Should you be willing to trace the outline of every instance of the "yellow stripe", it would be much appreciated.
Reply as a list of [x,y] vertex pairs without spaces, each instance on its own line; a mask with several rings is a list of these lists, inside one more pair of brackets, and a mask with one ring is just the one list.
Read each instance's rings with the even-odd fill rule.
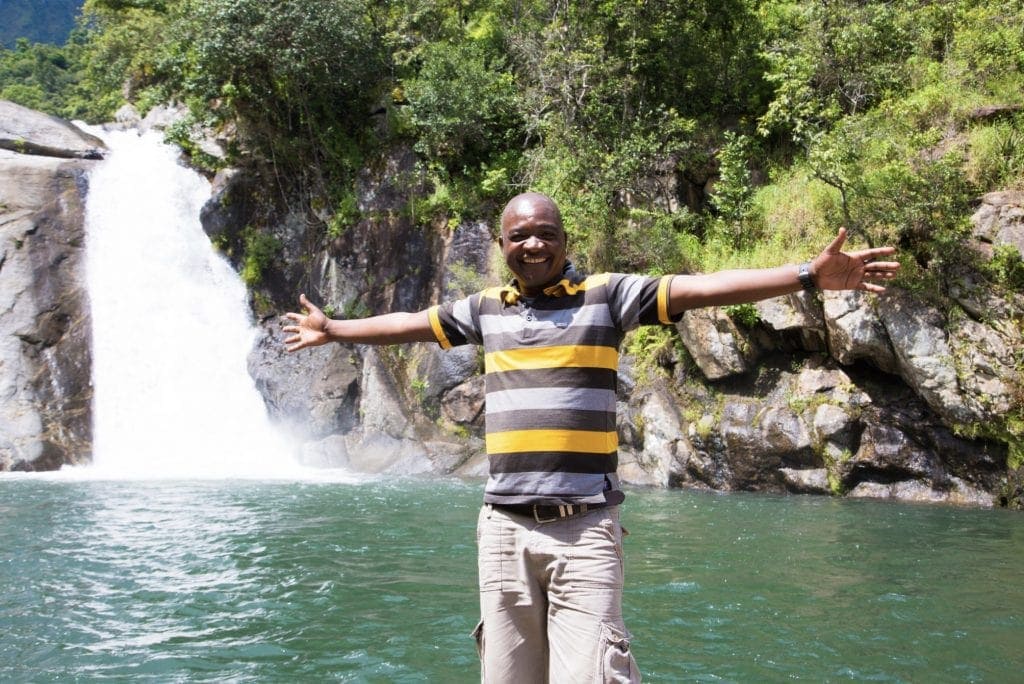
[[501,301],[503,296],[503,292],[508,288],[501,286],[493,286],[487,288],[480,292],[480,297],[483,299],[497,299]]
[[486,449],[488,454],[518,453],[537,451],[552,451],[607,454],[618,449],[617,431],[605,432],[562,430],[521,430],[486,434]]
[[659,321],[664,324],[668,324],[672,323],[669,312],[669,290],[673,276],[670,275],[662,277],[659,283],[657,297],[657,308]]
[[428,311],[428,316],[432,330],[440,346],[444,349],[451,349],[452,345],[445,334],[438,315],[438,306],[432,306]]
[[599,368],[616,370],[618,366],[618,351],[613,347],[598,346],[568,345],[547,347],[514,349],[489,353],[485,355],[485,372],[494,372],[569,367]]
[[611,274],[605,273],[594,276],[589,276],[577,284],[573,285],[568,278],[564,278],[554,285],[545,288],[544,292],[549,295],[554,296],[558,296],[559,292],[566,295],[573,295],[590,288],[605,285],[610,279]]

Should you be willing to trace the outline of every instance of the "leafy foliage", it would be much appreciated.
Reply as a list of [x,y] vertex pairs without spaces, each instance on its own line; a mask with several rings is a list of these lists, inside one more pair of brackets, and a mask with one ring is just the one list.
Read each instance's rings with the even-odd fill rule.
[[65,93],[74,86],[75,80],[66,49],[41,43],[33,44],[24,38],[18,40],[14,49],[0,52],[0,97],[35,109],[67,114]]
[[479,41],[468,41],[456,45],[434,44],[423,52],[421,67],[416,77],[408,81],[403,90],[411,105],[411,122],[417,133],[417,149],[428,158],[444,163],[476,166],[486,161],[495,152],[506,148],[509,143],[521,139],[522,124],[519,118],[514,76],[506,70],[503,60],[490,58],[486,49]]
[[[853,245],[897,243],[904,261],[902,284],[942,300],[950,275],[972,268],[1007,295],[1024,291],[1024,268],[1015,250],[997,248],[990,259],[964,247],[974,198],[992,190],[1024,188],[1024,5],[1018,0],[910,0],[901,3],[854,0],[317,0],[86,0],[78,28],[61,48],[22,41],[0,54],[0,96],[71,118],[105,121],[126,101],[141,111],[172,100],[187,104],[190,116],[167,133],[193,151],[197,128],[235,140],[227,163],[253,166],[269,199],[304,209],[322,232],[295,249],[313,253],[362,218],[355,192],[357,171],[382,160],[394,145],[415,150],[429,191],[411,196],[407,209],[413,220],[444,229],[465,219],[493,218],[510,195],[530,188],[551,194],[562,210],[573,258],[586,271],[692,272],[806,260],[845,224]],[[283,247],[254,224],[243,234],[243,276],[252,285],[279,267]],[[630,343],[638,354],[669,364],[667,340],[638,336]],[[1008,435],[1016,464],[1021,460],[1019,416],[991,429]],[[735,309],[737,317],[754,323],[750,310]]]
[[[225,130],[240,143],[229,162],[263,165],[283,196],[303,196],[325,225],[324,240],[337,235],[354,219],[352,192],[355,170],[397,141],[416,149],[434,192],[409,206],[417,221],[455,224],[465,216],[493,216],[510,194],[530,188],[548,192],[561,204],[575,259],[587,270],[700,270],[804,253],[845,223],[855,240],[872,244],[895,240],[910,258],[909,277],[934,280],[966,252],[960,248],[972,198],[991,189],[1024,187],[1024,8],[1015,0],[876,3],[858,1],[754,0],[645,2],[504,0],[86,0],[80,27],[62,48],[24,42],[0,54],[0,96],[66,116],[102,121],[127,100],[141,109],[175,99],[188,104],[192,118],[173,132],[186,146],[193,127]],[[985,107],[1005,115],[978,115]]]
[[0,45],[9,48],[15,47],[20,39],[33,43],[56,45],[66,40],[74,25],[75,18],[82,4],[82,0],[4,0],[0,5]]

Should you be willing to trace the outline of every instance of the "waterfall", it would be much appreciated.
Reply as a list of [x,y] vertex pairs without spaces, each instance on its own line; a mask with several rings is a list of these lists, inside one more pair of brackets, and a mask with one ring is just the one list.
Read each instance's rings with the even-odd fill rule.
[[226,260],[216,253],[200,224],[198,213],[210,194],[208,181],[178,163],[177,149],[163,143],[160,133],[90,131],[106,141],[111,153],[91,174],[86,213],[86,266],[93,324],[94,446],[93,472],[116,477],[259,477],[290,476],[300,471],[288,442],[275,429],[245,364],[257,332],[250,319],[245,287]]

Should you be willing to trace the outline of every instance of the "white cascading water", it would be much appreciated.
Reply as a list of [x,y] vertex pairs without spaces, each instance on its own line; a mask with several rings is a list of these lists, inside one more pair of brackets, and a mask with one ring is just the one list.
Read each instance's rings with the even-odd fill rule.
[[104,138],[111,152],[90,176],[86,218],[87,282],[91,302],[94,364],[94,474],[117,477],[290,477],[301,471],[286,440],[270,424],[263,401],[246,369],[246,360],[257,333],[249,318],[245,287],[228,263],[214,251],[199,221],[200,209],[211,193],[207,180],[179,164],[176,149],[163,143],[159,133],[89,131]]

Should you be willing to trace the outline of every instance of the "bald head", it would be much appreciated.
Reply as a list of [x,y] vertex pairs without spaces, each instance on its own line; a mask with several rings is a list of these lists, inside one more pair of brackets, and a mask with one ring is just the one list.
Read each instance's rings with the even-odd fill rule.
[[542,212],[555,219],[560,229],[562,226],[560,212],[555,202],[549,196],[536,192],[526,192],[513,197],[504,207],[501,217],[501,227],[504,232],[511,216],[526,212],[531,214]]
[[554,202],[547,196],[539,193],[525,193],[512,198],[502,212],[499,242],[505,260],[516,279],[523,294],[532,297],[559,280],[566,260],[566,239],[559,210]]

